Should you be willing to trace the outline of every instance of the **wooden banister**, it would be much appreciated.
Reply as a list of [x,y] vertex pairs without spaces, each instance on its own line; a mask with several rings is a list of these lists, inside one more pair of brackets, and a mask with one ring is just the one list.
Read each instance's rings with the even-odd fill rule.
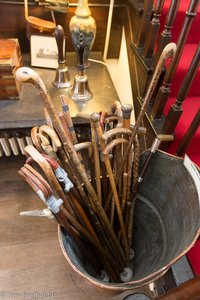
[[154,104],[152,109],[151,116],[152,119],[159,119],[161,118],[167,101],[170,94],[170,86],[173,78],[177,69],[180,58],[184,48],[185,43],[191,27],[194,18],[196,14],[197,9],[200,2],[200,0],[191,0],[188,10],[186,13],[185,19],[177,42],[177,49],[174,57],[167,71],[166,72],[163,82],[163,84],[159,89],[156,96]]
[[[187,73],[182,83],[178,93],[176,101],[171,107],[165,121],[164,125],[162,129],[162,133],[167,134],[173,134],[179,120],[183,111],[182,105],[185,99],[195,76],[200,64],[200,42],[198,45],[192,61],[189,68]],[[161,149],[165,149],[167,145],[163,144],[166,145]]]
[[173,26],[178,10],[180,2],[180,0],[172,0],[167,14],[166,21],[164,27],[164,29],[160,35],[160,37],[158,43],[158,44],[154,58],[154,66],[156,65],[159,58],[162,52],[162,51],[167,44],[171,42],[172,34],[172,30]]
[[187,148],[189,145],[193,137],[198,129],[200,125],[200,107],[196,114],[191,124],[183,138],[180,143],[177,149],[176,154],[176,155],[181,157],[186,152]]
[[160,26],[160,19],[161,13],[164,3],[165,0],[157,0],[153,15],[153,17],[150,24],[150,28],[148,32],[147,39],[145,43],[144,50],[144,57],[146,58],[150,58],[153,56],[154,50],[155,45],[159,30]]
[[199,43],[187,73],[183,81],[179,90],[175,104],[172,105],[166,118],[162,131],[162,133],[168,134],[172,134],[174,131],[178,122],[183,111],[182,105],[186,97],[197,71],[200,64],[200,43]]
[[175,288],[163,295],[158,298],[154,298],[156,299],[161,300],[198,300],[199,299],[200,291],[200,277],[196,277],[192,279]]
[[152,15],[153,1],[154,0],[144,0],[144,11],[142,16],[142,20],[140,28],[138,28],[138,33],[136,41],[136,46],[140,48],[142,48],[143,47],[145,42],[146,36],[149,26]]

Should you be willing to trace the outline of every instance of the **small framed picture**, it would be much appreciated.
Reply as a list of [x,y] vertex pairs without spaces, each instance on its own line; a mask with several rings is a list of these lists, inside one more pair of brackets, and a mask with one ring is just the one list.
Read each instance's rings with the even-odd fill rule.
[[50,36],[36,35],[31,35],[30,43],[31,47],[31,66],[39,67],[56,69],[58,66],[58,53],[57,44],[55,38]]

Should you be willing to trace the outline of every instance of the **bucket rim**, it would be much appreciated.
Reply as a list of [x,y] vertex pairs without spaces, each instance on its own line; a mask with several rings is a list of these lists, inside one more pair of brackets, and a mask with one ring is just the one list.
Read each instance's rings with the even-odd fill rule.
[[[85,274],[78,269],[73,263],[69,256],[68,255],[66,250],[65,249],[62,237],[61,226],[62,225],[58,225],[58,237],[61,249],[67,261],[74,271],[80,275],[80,276],[88,281],[97,287],[102,288],[113,291],[125,291],[134,289],[142,287],[153,282],[161,277],[167,272],[170,267],[190,250],[194,245],[198,238],[200,234],[200,226],[197,230],[196,234],[195,234],[193,239],[189,245],[178,255],[168,263],[162,268],[145,277],[141,279],[136,280],[124,283],[111,283],[107,284],[103,282],[96,279],[89,274]],[[174,155],[161,150],[156,151],[160,153],[173,158],[180,161],[181,159],[183,162],[184,158],[182,157],[178,157]],[[200,173],[200,167],[193,162],[195,166],[198,170]],[[149,151],[149,149],[147,149],[141,153],[141,155],[144,153]],[[200,203],[200,199],[198,199],[199,201],[199,205]],[[196,190],[197,194],[199,193]],[[190,175],[192,177],[190,173],[188,172]]]
[[60,245],[62,251],[64,256],[71,267],[72,269],[82,277],[97,287],[102,288],[109,290],[116,291],[125,291],[134,289],[139,288],[151,283],[156,280],[163,276],[173,264],[189,251],[193,246],[198,238],[200,234],[200,227],[198,230],[193,240],[189,246],[165,266],[159,270],[152,273],[152,274],[145,277],[141,279],[124,283],[112,283],[106,284],[96,279],[89,274],[85,274],[78,269],[73,263],[66,251],[64,245],[62,238],[61,225],[58,225],[58,237]]

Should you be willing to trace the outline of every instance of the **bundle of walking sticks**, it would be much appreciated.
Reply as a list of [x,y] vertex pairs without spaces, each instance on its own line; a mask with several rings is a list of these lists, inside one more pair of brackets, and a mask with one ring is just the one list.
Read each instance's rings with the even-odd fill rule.
[[[50,217],[54,217],[72,237],[82,251],[88,252],[98,277],[104,281],[119,282],[128,282],[133,278],[132,263],[134,253],[132,246],[132,238],[133,218],[137,188],[141,178],[138,174],[139,151],[138,134],[144,134],[145,130],[140,125],[165,61],[175,52],[175,44],[169,44],[163,51],[143,102],[140,113],[134,126],[130,126],[130,116],[132,109],[131,105],[122,105],[118,102],[114,102],[109,113],[94,113],[90,116],[91,132],[91,140],[83,143],[78,143],[67,103],[61,95],[62,113],[57,112],[42,80],[33,70],[24,67],[17,70],[16,75],[17,80],[24,83],[28,82],[34,85],[43,99],[47,125],[32,128],[31,135],[34,146],[27,146],[25,150],[28,157],[25,165],[18,172],[49,208],[45,211]],[[45,175],[45,179],[34,166],[38,165]],[[90,162],[87,168],[84,163],[85,159]]]

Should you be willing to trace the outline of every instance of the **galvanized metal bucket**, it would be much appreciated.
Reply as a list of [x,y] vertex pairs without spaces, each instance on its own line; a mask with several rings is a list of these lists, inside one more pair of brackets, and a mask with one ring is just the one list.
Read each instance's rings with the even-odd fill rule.
[[[113,293],[119,293],[130,290],[135,291],[149,283],[154,281],[165,273],[171,265],[184,255],[194,244],[200,233],[200,201],[196,185],[193,178],[188,170],[183,164],[183,159],[178,158],[158,150],[153,159],[142,183],[139,188],[135,214],[133,244],[135,254],[133,271],[134,273],[133,279],[127,283],[105,283],[96,279],[88,261],[84,257],[73,240],[64,230],[59,227],[58,234],[61,247],[64,255],[73,270],[93,286],[93,291],[101,289],[105,295],[113,295]],[[147,155],[147,151],[141,155],[140,161],[140,165],[142,165]],[[106,297],[101,299],[107,299]]]

